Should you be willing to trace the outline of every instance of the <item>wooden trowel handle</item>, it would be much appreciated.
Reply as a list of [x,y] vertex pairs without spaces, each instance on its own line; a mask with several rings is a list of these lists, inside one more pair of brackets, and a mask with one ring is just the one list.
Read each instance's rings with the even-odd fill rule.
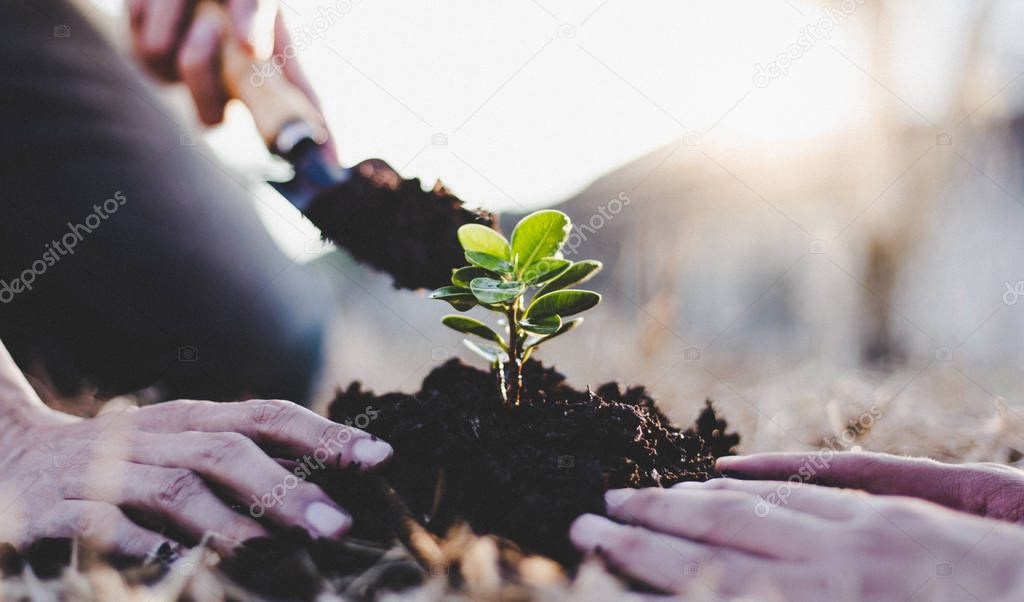
[[306,96],[286,78],[281,67],[280,58],[265,60],[255,58],[241,44],[233,33],[231,19],[222,5],[212,1],[198,3],[197,14],[217,19],[222,28],[222,75],[225,86],[231,97],[242,101],[249,109],[262,138],[271,151],[281,153],[288,151],[296,136],[301,136],[306,133],[319,143],[326,141],[327,133],[322,116]]

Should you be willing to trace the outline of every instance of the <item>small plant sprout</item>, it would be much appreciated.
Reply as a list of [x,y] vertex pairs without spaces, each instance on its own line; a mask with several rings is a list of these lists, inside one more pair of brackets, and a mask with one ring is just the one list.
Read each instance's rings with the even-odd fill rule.
[[600,302],[601,296],[595,292],[569,288],[589,279],[601,269],[601,262],[589,260],[573,262],[564,258],[561,252],[571,228],[570,218],[560,211],[542,210],[527,216],[513,229],[510,242],[495,230],[479,224],[463,225],[457,233],[469,265],[452,271],[452,284],[433,291],[431,298],[445,301],[463,313],[478,305],[502,315],[503,336],[481,321],[463,315],[446,315],[441,323],[457,331],[478,337],[482,341],[466,340],[465,345],[492,363],[500,380],[500,393],[505,404],[511,406],[518,405],[522,380],[522,366],[539,345],[565,333],[582,323],[583,317],[568,318],[592,308]]

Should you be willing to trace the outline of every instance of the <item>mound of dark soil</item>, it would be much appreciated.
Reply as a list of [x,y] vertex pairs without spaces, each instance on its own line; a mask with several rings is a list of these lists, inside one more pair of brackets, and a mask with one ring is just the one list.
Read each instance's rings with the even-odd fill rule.
[[[572,389],[559,372],[531,360],[524,368],[524,389],[520,406],[505,409],[498,398],[495,375],[452,360],[432,371],[416,395],[396,393],[377,396],[355,383],[339,393],[330,408],[329,417],[342,423],[372,408],[376,417],[364,429],[392,443],[397,453],[383,474],[418,520],[436,534],[442,534],[459,521],[466,521],[478,533],[491,533],[508,538],[526,549],[572,565],[578,558],[567,539],[569,525],[580,513],[604,513],[603,494],[608,488],[670,486],[681,481],[706,480],[714,476],[713,459],[730,452],[740,437],[725,432],[726,424],[716,416],[709,402],[694,428],[685,431],[671,425],[642,386],[622,390],[617,383],[606,383],[593,392]],[[387,523],[372,496],[361,495],[358,481],[341,476],[324,485],[356,516],[356,535],[378,537],[383,534],[358,530]]]
[[471,223],[493,226],[494,216],[488,213],[478,213],[465,209],[462,202],[438,182],[431,191],[423,191],[419,179],[404,179],[383,161],[371,159],[356,165],[358,175],[344,184],[322,193],[313,200],[305,214],[321,231],[325,238],[344,248],[358,260],[393,276],[395,288],[437,288],[449,284],[452,269],[465,265],[464,252],[457,238],[457,231],[460,226]]

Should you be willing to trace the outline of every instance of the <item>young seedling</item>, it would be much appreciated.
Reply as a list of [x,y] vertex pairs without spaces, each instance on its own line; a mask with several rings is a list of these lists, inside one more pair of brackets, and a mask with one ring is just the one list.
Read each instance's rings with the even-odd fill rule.
[[518,405],[522,380],[522,366],[539,345],[565,333],[582,323],[583,317],[567,318],[592,308],[600,302],[601,296],[595,292],[568,288],[591,278],[603,267],[599,261],[586,260],[575,262],[565,259],[561,252],[571,228],[570,218],[560,211],[542,210],[525,217],[513,230],[510,242],[495,230],[479,224],[464,225],[458,231],[458,237],[470,265],[452,271],[452,284],[433,291],[431,298],[445,301],[463,313],[478,305],[503,315],[504,337],[483,322],[467,316],[446,315],[441,322],[456,331],[477,336],[482,342],[466,340],[466,345],[491,363],[500,379],[499,390],[504,403],[509,406]]

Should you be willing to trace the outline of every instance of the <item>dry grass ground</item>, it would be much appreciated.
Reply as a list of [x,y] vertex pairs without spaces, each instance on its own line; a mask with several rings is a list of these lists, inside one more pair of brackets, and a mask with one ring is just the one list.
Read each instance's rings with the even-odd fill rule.
[[[1024,383],[1019,333],[1024,326],[1023,304],[1004,302],[1005,284],[1022,280],[1019,258],[1024,251],[1019,148],[1005,138],[1006,124],[996,123],[989,130],[959,131],[952,145],[938,144],[933,129],[867,130],[804,143],[758,149],[671,145],[609,174],[561,206],[579,224],[589,223],[623,193],[631,200],[583,241],[574,259],[594,257],[606,262],[606,274],[592,283],[606,300],[572,336],[553,343],[539,358],[556,365],[576,387],[613,380],[646,385],[678,424],[689,424],[709,397],[742,438],[741,453],[856,448],[959,462],[988,461],[1017,464],[1024,453]],[[337,288],[338,321],[329,334],[331,352],[318,400],[322,405],[336,386],[359,380],[376,391],[414,391],[430,369],[454,354],[473,360],[438,322],[444,310],[421,295],[393,290],[389,281],[334,254],[320,260]],[[541,558],[515,562],[513,572],[496,542],[461,533],[446,544],[445,557],[459,563],[464,584],[454,591],[442,574],[401,597],[422,600],[456,599],[619,600],[626,597],[615,579],[596,564],[587,564],[572,581]],[[159,582],[144,584],[101,564],[67,571],[57,579],[42,580],[29,573],[0,579],[0,599],[89,600],[260,599],[258,593],[240,590],[213,567],[213,555],[198,550],[177,562]],[[372,570],[360,580],[339,585],[319,599],[332,600],[363,592],[373,578]],[[882,336],[891,350],[884,362],[864,362],[865,348]],[[701,581],[712,587],[716,577],[709,569]]]
[[[721,381],[709,390],[730,420],[744,436],[743,451],[841,449],[856,447],[900,454],[923,455],[950,461],[989,461],[1011,463],[1018,461],[1024,448],[1024,408],[1001,397],[987,398],[981,389],[950,362],[930,361],[917,366],[885,371],[853,370],[813,363],[757,382]],[[616,600],[629,599],[618,580],[596,563],[587,563],[573,580],[565,577],[554,563],[538,557],[523,558],[487,538],[478,538],[459,530],[443,546],[443,558],[457,567],[463,583],[455,589],[445,573],[430,577],[422,587],[400,593],[383,594],[381,599],[444,600]],[[0,600],[136,601],[155,602],[184,599],[206,602],[233,599],[262,599],[257,592],[249,592],[233,583],[215,568],[216,556],[198,548],[172,565],[160,580],[140,582],[139,572],[121,572],[86,560],[57,578],[43,580],[28,571],[19,576],[5,576],[0,583]],[[379,571],[372,569],[359,578],[336,582],[317,599],[325,601],[357,598],[369,591]],[[744,363],[738,360],[728,365],[715,365],[712,370],[726,374],[741,374]],[[701,584],[712,589],[717,578],[712,567],[703,572]],[[385,564],[407,555],[399,545],[380,561]],[[692,592],[688,599],[718,599],[708,592]]]

